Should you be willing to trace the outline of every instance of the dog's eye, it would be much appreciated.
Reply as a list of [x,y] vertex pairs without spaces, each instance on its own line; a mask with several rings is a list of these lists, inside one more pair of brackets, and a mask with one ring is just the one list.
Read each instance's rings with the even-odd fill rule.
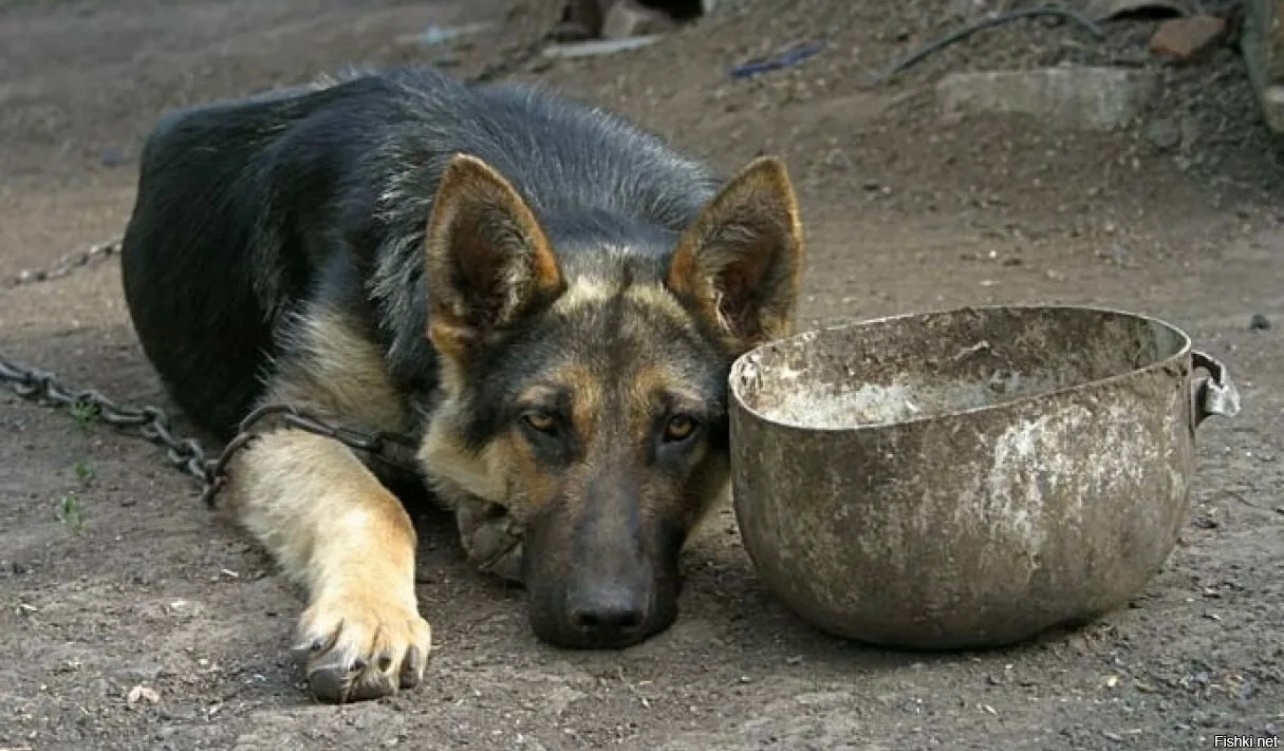
[[691,417],[684,415],[676,415],[670,419],[666,425],[664,437],[666,441],[673,442],[683,441],[691,436],[695,431],[697,424]]
[[556,426],[556,420],[552,415],[546,412],[535,411],[523,414],[523,419],[529,427],[539,432],[548,433],[553,431]]

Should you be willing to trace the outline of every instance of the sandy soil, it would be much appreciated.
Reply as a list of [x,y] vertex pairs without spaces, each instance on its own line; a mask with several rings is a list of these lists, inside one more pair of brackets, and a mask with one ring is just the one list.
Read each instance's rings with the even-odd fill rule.
[[[286,647],[301,600],[243,534],[210,520],[188,479],[165,467],[156,448],[9,396],[0,396],[0,749],[382,748],[909,749],[922,748],[1211,749],[1215,734],[1277,734],[1284,721],[1284,261],[1283,160],[1254,110],[1240,59],[1228,48],[1185,66],[1162,66],[1145,56],[1150,20],[1119,22],[1100,43],[1065,25],[1026,21],[982,34],[933,58],[886,86],[870,86],[869,74],[988,5],[944,0],[891,3],[748,0],[644,50],[585,61],[530,61],[517,74],[620,110],[729,170],[767,149],[786,155],[800,188],[811,244],[804,324],[977,303],[1053,301],[1110,305],[1167,318],[1232,367],[1244,397],[1242,416],[1201,427],[1194,506],[1179,549],[1133,605],[1087,627],[997,652],[931,655],[882,651],[826,637],[791,615],[758,584],[726,510],[690,546],[680,622],[649,643],[615,654],[566,653],[537,643],[525,621],[522,594],[470,571],[441,519],[424,518],[419,598],[441,644],[425,686],[386,701],[336,708],[310,703]],[[297,81],[346,65],[443,59],[465,74],[518,51],[556,21],[556,2],[249,0],[22,1],[0,4],[0,274],[5,280],[120,232],[131,204],[140,141],[162,110]],[[115,263],[108,261],[60,279],[0,291],[0,352],[133,403],[163,400],[126,320]],[[1073,132],[1030,117],[974,119],[946,127],[939,120],[931,88],[946,71],[1064,63],[1152,66],[1163,76],[1164,92],[1142,119],[1107,135]],[[824,38],[826,51],[799,67],[747,80],[731,80],[730,66],[791,43]],[[398,41],[428,24],[498,23],[463,47],[431,48]],[[78,527],[58,515],[72,493],[83,517]],[[1251,315],[1264,314],[1274,327],[1250,331]],[[156,693],[130,704],[128,694],[140,685]],[[1178,127],[1178,143],[1154,134]]]

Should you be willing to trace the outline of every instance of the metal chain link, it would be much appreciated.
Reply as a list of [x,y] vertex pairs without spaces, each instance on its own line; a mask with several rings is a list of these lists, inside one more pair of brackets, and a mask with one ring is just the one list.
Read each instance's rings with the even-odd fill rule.
[[[0,355],[0,383],[8,384],[13,392],[25,399],[75,411],[83,410],[86,419],[99,421],[120,429],[136,429],[139,436],[166,449],[166,457],[169,464],[201,484],[200,500],[212,508],[217,495],[227,484],[228,467],[233,457],[264,432],[264,423],[273,422],[278,427],[292,428],[331,438],[395,470],[417,474],[419,470],[413,454],[416,444],[412,437],[388,432],[363,432],[335,426],[289,405],[273,404],[263,406],[248,414],[217,458],[212,458],[196,439],[175,434],[169,413],[156,406],[129,407],[120,405],[94,389],[73,389],[61,383],[53,373],[21,365]],[[61,278],[120,252],[122,239],[115,239],[63,257],[50,270],[23,273],[10,281],[8,288]]]
[[[129,407],[120,405],[94,389],[73,389],[61,383],[53,373],[21,365],[0,355],[0,381],[22,398],[76,411],[83,410],[86,418],[122,429],[136,429],[139,436],[166,449],[166,458],[170,465],[201,483],[201,501],[212,507],[219,492],[226,486],[228,466],[233,457],[262,433],[261,423],[274,419],[280,426],[302,430],[330,438],[400,471],[418,472],[414,457],[396,457],[390,452],[414,448],[414,440],[407,436],[381,432],[362,432],[335,426],[288,405],[266,405],[252,412],[240,424],[237,435],[228,442],[218,457],[212,459],[196,439],[175,434],[169,413],[156,406]],[[22,273],[10,281],[8,288],[61,278],[120,252],[122,240],[118,238],[63,257],[48,270]]]
[[98,420],[117,428],[138,430],[138,436],[167,449],[166,457],[170,465],[201,483],[200,500],[212,508],[218,493],[226,486],[229,463],[236,454],[262,434],[262,424],[272,419],[281,427],[297,429],[333,439],[354,450],[369,454],[371,458],[400,471],[418,473],[413,457],[416,442],[413,437],[389,432],[365,432],[334,426],[289,405],[273,404],[263,406],[250,413],[239,426],[237,435],[228,442],[216,459],[207,458],[207,452],[196,439],[175,434],[169,413],[156,406],[123,407],[94,389],[74,390],[60,383],[53,373],[22,366],[0,356],[0,379],[22,398],[72,410],[89,410],[89,419]]
[[[71,410],[87,410],[86,417],[123,429],[137,429],[139,436],[166,449],[167,463],[201,483],[201,501],[212,508],[219,492],[226,486],[228,467],[233,457],[263,432],[263,423],[271,421],[282,427],[297,429],[333,439],[354,450],[368,454],[370,458],[398,471],[417,474],[419,470],[413,455],[416,443],[412,437],[383,431],[364,432],[334,425],[289,405],[279,404],[264,405],[247,415],[217,458],[211,459],[196,439],[175,434],[169,413],[156,406],[128,407],[120,405],[94,389],[73,389],[61,383],[53,373],[21,365],[0,355],[0,382],[5,383],[21,398]],[[9,287],[56,279],[119,252],[122,240],[116,239],[64,257],[48,271],[25,272],[10,282]]]
[[[108,242],[100,243],[83,250],[67,254],[45,269],[25,270],[5,282],[6,288],[55,280],[68,275],[74,271],[92,266],[105,259],[121,253],[123,238],[118,238]],[[528,43],[511,51],[500,59],[485,66],[476,74],[465,79],[469,84],[482,84],[506,77],[529,63],[539,55],[553,35],[551,29]]]
[[[0,380],[25,399],[50,403],[54,406],[92,411],[94,418],[117,428],[136,429],[141,437],[165,448],[169,464],[201,483],[201,501],[212,507],[218,493],[226,486],[228,466],[232,458],[262,433],[262,423],[272,421],[281,426],[305,431],[330,438],[398,471],[418,474],[419,470],[413,454],[417,444],[413,437],[389,432],[364,432],[335,426],[291,406],[280,404],[265,405],[250,413],[239,426],[237,435],[229,441],[217,458],[211,459],[197,440],[175,434],[168,413],[156,406],[128,407],[119,405],[94,389],[74,390],[60,383],[53,373],[19,365],[0,354]],[[123,239],[117,238],[65,256],[46,270],[24,271],[6,283],[6,288],[58,279],[120,253]],[[536,57],[550,36],[546,34],[497,62],[487,66],[469,80],[473,83],[482,83],[506,76]]]
[[111,241],[97,244],[86,249],[65,255],[47,269],[33,271],[29,270],[23,271],[7,281],[6,287],[11,288],[27,284],[50,281],[66,276],[76,270],[89,267],[120,252],[122,240],[118,238]]

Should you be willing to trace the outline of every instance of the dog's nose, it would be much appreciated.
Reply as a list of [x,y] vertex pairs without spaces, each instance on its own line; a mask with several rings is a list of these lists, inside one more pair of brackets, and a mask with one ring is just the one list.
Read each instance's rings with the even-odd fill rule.
[[571,626],[586,646],[615,647],[628,645],[643,637],[643,628],[647,615],[648,598],[646,593],[638,589],[619,586],[604,586],[578,591],[570,595],[567,604],[567,617]]

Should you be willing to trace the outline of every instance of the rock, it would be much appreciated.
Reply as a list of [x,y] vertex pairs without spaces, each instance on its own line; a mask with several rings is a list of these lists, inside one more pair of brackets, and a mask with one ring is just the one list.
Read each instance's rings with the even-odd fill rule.
[[1271,321],[1263,314],[1257,313],[1251,316],[1249,327],[1250,331],[1264,331],[1271,328]]
[[1206,15],[1200,15],[1191,17],[1168,20],[1161,24],[1150,40],[1150,49],[1153,54],[1180,60],[1188,60],[1207,50],[1222,39],[1226,31],[1226,22],[1222,18]]
[[1024,71],[988,71],[949,74],[937,84],[936,91],[943,119],[947,123],[956,122],[970,115],[1016,114],[1038,117],[1055,127],[1103,131],[1119,127],[1136,117],[1158,91],[1159,81],[1157,74],[1151,71],[1097,67],[1079,68],[1049,68]]
[[143,702],[154,705],[160,702],[160,694],[153,688],[141,684],[133,687],[128,693],[126,698],[129,705],[134,705]]
[[1277,133],[1284,133],[1284,4],[1273,0],[1245,0],[1243,31],[1240,37],[1240,45],[1252,84],[1268,126]]
[[617,0],[606,12],[602,24],[601,35],[604,39],[617,40],[658,34],[670,30],[674,25],[672,19],[662,11],[645,7],[635,0]]
[[1162,118],[1153,121],[1147,126],[1146,135],[1154,147],[1162,151],[1168,151],[1180,145],[1182,141],[1182,130],[1179,124],[1169,118]]

